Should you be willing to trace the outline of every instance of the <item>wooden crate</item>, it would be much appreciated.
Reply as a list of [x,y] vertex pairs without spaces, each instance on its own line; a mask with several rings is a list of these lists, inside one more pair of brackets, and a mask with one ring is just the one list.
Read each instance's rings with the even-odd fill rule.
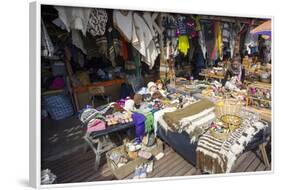
[[[247,90],[248,94],[247,101],[248,102],[247,105],[252,106],[258,108],[262,108],[271,109],[271,95],[272,97],[271,90],[271,84],[259,82],[255,82],[248,85],[248,89]],[[270,95],[269,99],[265,98],[265,97],[263,98],[255,96],[251,93],[250,88],[252,88],[259,89],[264,91],[268,91]],[[264,107],[258,105],[264,105],[265,105]],[[257,105],[255,104],[259,104]]]
[[[129,175],[134,171],[136,167],[143,163],[145,163],[149,160],[143,159],[145,158],[137,157],[136,159],[129,161],[126,165],[119,167],[117,167],[109,157],[112,152],[117,151],[124,151],[125,149],[125,145],[121,145],[121,146],[115,148],[106,153],[106,157],[108,166],[111,171],[116,178],[119,179],[123,179]],[[163,152],[163,143],[161,140],[157,139],[157,143],[151,147],[146,147],[146,150],[152,153],[153,156],[156,156],[158,153]]]

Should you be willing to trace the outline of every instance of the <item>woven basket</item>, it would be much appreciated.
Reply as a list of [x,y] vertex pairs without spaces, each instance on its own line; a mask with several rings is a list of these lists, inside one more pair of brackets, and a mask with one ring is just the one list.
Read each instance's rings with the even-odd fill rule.
[[241,115],[242,106],[243,106],[242,102],[232,99],[226,99],[224,100],[223,100],[216,102],[216,107],[215,111],[217,118],[221,120],[224,123],[225,127],[230,129],[230,131],[232,131],[240,127],[242,122]]

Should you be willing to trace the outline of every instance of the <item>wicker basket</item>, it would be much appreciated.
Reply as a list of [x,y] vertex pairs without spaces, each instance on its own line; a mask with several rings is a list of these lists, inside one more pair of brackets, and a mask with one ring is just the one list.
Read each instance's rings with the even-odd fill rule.
[[216,102],[216,107],[215,111],[217,118],[221,120],[224,123],[225,127],[230,129],[230,131],[232,131],[240,127],[241,125],[242,120],[241,117],[241,112],[243,104],[243,103],[236,100],[230,99],[226,99],[224,100],[223,100]]

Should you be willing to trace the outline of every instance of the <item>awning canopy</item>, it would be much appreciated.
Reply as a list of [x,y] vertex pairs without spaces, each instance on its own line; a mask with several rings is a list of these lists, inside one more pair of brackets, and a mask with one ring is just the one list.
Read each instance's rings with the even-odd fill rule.
[[251,34],[260,35],[272,36],[271,35],[271,20],[269,20],[267,21],[253,29],[253,30],[250,31]]

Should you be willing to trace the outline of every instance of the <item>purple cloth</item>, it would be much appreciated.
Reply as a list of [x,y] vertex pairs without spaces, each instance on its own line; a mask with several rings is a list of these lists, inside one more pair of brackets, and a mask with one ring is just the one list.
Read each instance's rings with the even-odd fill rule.
[[145,116],[139,113],[133,113],[132,116],[135,126],[135,133],[138,144],[139,143],[141,142],[143,137],[144,137],[145,133]]
[[64,87],[64,79],[61,77],[56,77],[52,82],[51,86],[50,84],[50,89],[53,90],[63,89]]

